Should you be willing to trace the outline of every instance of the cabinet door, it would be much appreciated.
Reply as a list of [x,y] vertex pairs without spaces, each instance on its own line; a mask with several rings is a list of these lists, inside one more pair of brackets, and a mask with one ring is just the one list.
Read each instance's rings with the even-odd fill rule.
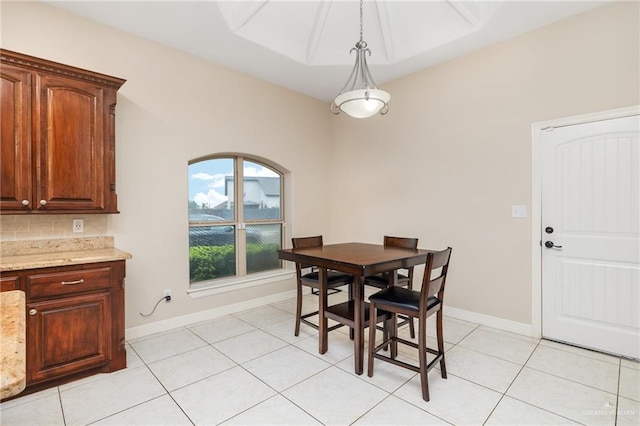
[[33,202],[32,197],[31,138],[31,74],[18,68],[3,64],[0,70],[0,210],[30,210]]
[[96,367],[109,362],[111,355],[110,325],[111,321],[111,300],[108,292],[90,294],[27,304],[27,383],[33,383]]
[[73,80],[51,75],[36,75],[37,84],[36,97],[36,114],[34,126],[38,168],[36,191],[36,208],[41,211],[54,210],[90,210],[103,211],[105,207],[105,114],[105,89],[84,81]]

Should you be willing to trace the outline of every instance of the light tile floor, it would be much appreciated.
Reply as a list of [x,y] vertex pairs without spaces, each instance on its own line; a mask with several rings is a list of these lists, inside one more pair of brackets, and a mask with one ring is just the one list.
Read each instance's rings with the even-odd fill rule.
[[[446,424],[467,425],[562,425],[567,424],[640,425],[640,365],[636,362],[544,340],[535,339],[445,317],[446,356],[448,380],[442,379],[437,368],[429,373],[431,402],[421,400],[419,377],[415,373],[386,363],[376,362],[373,378],[354,375],[353,348],[345,327],[329,334],[329,353],[318,355],[317,331],[303,325],[300,337],[293,336],[295,299],[142,338],[128,342],[128,367],[122,371],[94,376],[0,404],[1,425],[207,425],[290,424],[366,425],[371,424],[404,425]],[[305,295],[305,310],[317,307],[317,297]],[[417,359],[411,350],[401,350],[401,356]],[[331,295],[332,303],[345,295]],[[428,332],[433,344],[434,331],[432,327]],[[407,338],[406,328],[400,331]]]

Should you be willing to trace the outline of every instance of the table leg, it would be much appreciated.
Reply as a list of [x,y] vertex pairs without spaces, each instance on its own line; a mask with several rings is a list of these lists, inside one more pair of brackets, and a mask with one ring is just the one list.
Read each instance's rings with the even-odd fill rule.
[[328,349],[328,322],[325,313],[328,304],[327,297],[327,270],[324,268],[318,268],[319,274],[319,308],[319,353],[322,354],[326,353]]
[[364,335],[364,276],[354,276],[354,330],[355,328],[354,345],[355,371],[359,376],[363,373]]
[[398,279],[398,272],[397,270],[393,270],[388,273],[388,286],[391,287],[397,285]]

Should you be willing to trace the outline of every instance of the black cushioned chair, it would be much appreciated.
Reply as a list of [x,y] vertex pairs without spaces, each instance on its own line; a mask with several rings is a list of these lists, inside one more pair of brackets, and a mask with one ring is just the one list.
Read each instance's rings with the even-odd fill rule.
[[[411,238],[388,236],[384,236],[384,245],[387,246],[412,249],[417,249],[418,245],[418,238]],[[363,284],[371,286],[385,290],[388,286],[388,272],[366,277]],[[406,272],[398,271],[397,286],[412,289],[414,267],[406,268]],[[408,323],[411,337],[415,339],[415,332],[413,319],[405,316],[400,316],[403,321],[398,324],[398,327]]]
[[[319,329],[318,325],[306,319],[318,314],[318,310],[304,314],[302,314],[302,287],[306,286],[316,290],[319,290],[319,273],[313,266],[296,263],[297,293],[295,336],[299,336],[300,326],[301,322],[317,330]],[[352,299],[352,290],[353,276],[351,275],[329,270],[327,273],[327,289],[335,289],[347,285],[349,286],[349,298]],[[314,236],[310,237],[292,238],[292,245],[294,249],[303,248],[321,247],[323,244],[322,236]],[[338,324],[327,329],[330,331],[343,326],[343,324]]]
[[[439,362],[442,378],[447,378],[445,361],[443,331],[443,302],[445,285],[452,250],[450,247],[445,250],[428,254],[421,290],[417,291],[400,287],[391,287],[369,296],[370,309],[369,318],[376,318],[376,310],[383,310],[392,314],[388,335],[380,345],[369,344],[368,376],[373,377],[374,359],[379,359],[418,372],[421,378],[422,396],[425,401],[429,401],[429,393],[427,373]],[[398,314],[403,314],[409,317],[418,319],[418,344],[398,337],[397,332],[397,320]],[[419,355],[419,367],[397,359],[397,346],[398,342],[418,349]],[[426,323],[428,317],[436,313],[437,349],[427,347]],[[376,327],[370,327],[369,342],[375,342]],[[380,353],[388,344],[391,348],[389,356]],[[427,352],[436,356],[431,362],[427,363]]]

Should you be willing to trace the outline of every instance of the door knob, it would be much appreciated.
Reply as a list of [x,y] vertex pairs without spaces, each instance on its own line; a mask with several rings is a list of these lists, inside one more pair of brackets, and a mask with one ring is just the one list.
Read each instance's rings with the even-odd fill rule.
[[551,241],[546,241],[545,243],[545,247],[550,248],[562,248],[562,246],[556,245]]
[[29,200],[25,199],[23,200],[22,200],[21,204],[24,206],[28,206],[29,204]]
[[32,316],[37,314],[37,310],[36,309],[32,309],[28,312],[30,313],[28,314]]

